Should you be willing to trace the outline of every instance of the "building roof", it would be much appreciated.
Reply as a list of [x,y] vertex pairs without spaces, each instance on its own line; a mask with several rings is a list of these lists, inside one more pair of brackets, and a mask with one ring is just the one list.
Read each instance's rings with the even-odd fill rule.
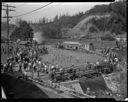
[[27,41],[21,41],[18,43],[23,44],[27,44]]
[[126,38],[127,37],[126,34],[121,34],[123,35],[117,35],[116,38]]
[[19,43],[23,45],[31,43],[28,41],[20,41]]
[[78,42],[66,41],[62,43],[67,44],[75,44],[80,45],[82,44]]

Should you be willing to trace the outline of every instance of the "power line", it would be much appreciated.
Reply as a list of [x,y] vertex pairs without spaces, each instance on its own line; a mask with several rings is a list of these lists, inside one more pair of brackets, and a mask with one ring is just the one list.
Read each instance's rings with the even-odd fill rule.
[[[54,9],[53,8],[57,7],[57,5],[62,5],[62,3],[60,4],[61,3],[54,5],[55,6],[51,8]],[[50,8],[48,8],[48,9],[52,9]]]
[[36,11],[45,7],[53,3],[53,2],[50,3],[45,5],[36,9],[26,13],[20,15],[14,16],[12,17],[18,17],[26,15]]

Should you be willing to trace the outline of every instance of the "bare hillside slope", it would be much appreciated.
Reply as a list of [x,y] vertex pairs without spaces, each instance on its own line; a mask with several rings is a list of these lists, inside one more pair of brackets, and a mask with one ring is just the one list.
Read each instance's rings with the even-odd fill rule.
[[[102,17],[109,17],[110,15],[111,14],[107,14],[105,15],[92,15],[87,17],[78,23],[74,28],[69,31],[68,32],[69,36],[71,36],[73,38],[78,38],[82,36],[84,36],[89,32],[89,28],[92,26],[95,26],[92,24],[87,22],[93,18],[98,19],[100,19]],[[96,26],[95,28],[97,29]]]

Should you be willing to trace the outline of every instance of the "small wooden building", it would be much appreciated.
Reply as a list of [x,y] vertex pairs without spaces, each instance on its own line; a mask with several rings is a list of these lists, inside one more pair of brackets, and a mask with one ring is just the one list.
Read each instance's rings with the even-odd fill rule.
[[64,44],[62,44],[65,49],[78,50],[81,46],[82,44],[78,42],[66,41],[64,42],[62,43]]
[[78,50],[82,49],[85,50],[90,50],[94,51],[95,49],[94,45],[92,44],[94,43],[89,43],[85,42],[87,43],[82,43],[69,41],[64,41],[66,42],[62,42],[64,43],[62,44],[65,49]]
[[18,46],[19,45],[21,46],[32,47],[32,43],[29,41],[22,41],[18,42]]

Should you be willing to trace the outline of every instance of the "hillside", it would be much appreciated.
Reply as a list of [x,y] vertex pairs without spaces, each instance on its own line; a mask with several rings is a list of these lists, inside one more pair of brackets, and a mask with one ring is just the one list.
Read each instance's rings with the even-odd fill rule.
[[[105,37],[106,40],[106,34],[107,36],[108,34],[107,39],[111,40],[113,39],[111,35],[114,34],[118,35],[126,33],[126,1],[118,1],[120,2],[115,2],[111,3],[108,5],[97,5],[95,6],[91,9],[85,12],[80,12],[72,16],[67,14],[64,14],[60,16],[56,15],[54,19],[52,20],[46,20],[49,18],[44,18],[39,19],[39,21],[35,23],[29,22],[30,26],[32,27],[34,31],[37,35],[34,34],[35,39],[40,38],[40,41],[43,41],[45,39],[55,39],[74,38],[78,38],[76,39],[83,38],[92,38],[96,39],[101,37],[102,41]],[[4,26],[2,26],[2,37],[3,35],[5,36],[7,35],[6,30],[6,23],[4,28]],[[14,26],[11,28],[10,26],[10,32],[13,31]],[[16,34],[15,36],[21,36]],[[42,40],[41,39],[42,37]]]
[[109,17],[110,15],[111,14],[107,14],[105,15],[92,15],[87,17],[81,21],[72,29],[67,32],[69,36],[71,36],[73,38],[79,38],[85,36],[90,33],[92,33],[88,30],[92,27],[96,27],[94,28],[98,31],[96,32],[99,32],[99,29],[94,25],[90,22],[89,24],[89,21],[94,18],[97,19],[99,19],[105,17]]
[[117,2],[111,3],[108,5],[97,5],[88,11],[84,14],[81,21],[70,30],[67,32],[70,38],[77,38],[86,37],[95,38],[99,37],[104,36],[104,34],[108,33],[110,34],[115,33],[116,35],[125,33],[126,31],[126,4],[125,0],[124,2],[119,1],[121,2]]
[[38,21],[40,22],[34,23],[32,24],[34,29],[36,29],[36,31],[38,31],[42,32],[42,36],[46,37],[44,38],[49,38],[58,39],[67,37],[70,38],[80,38],[87,35],[95,38],[102,36],[107,33],[109,32],[111,34],[113,33],[118,34],[122,34],[126,32],[126,1],[118,1],[120,2],[115,2],[111,3],[108,5],[97,5],[95,6],[91,9],[85,12],[80,12],[77,14],[71,16],[69,15],[65,15],[65,14],[60,16],[56,15],[53,21],[43,21],[48,18],[41,18],[43,19]]

